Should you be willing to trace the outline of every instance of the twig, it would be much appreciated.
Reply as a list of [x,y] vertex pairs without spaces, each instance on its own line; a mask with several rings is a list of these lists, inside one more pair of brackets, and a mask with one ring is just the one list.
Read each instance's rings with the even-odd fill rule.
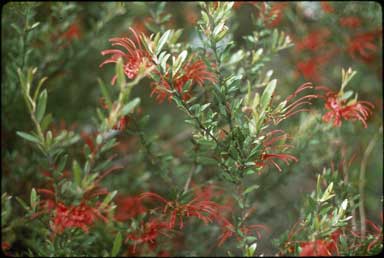
[[383,132],[382,131],[382,127],[380,127],[379,132],[373,137],[372,138],[367,147],[364,153],[360,168],[359,187],[360,199],[359,208],[361,229],[360,227],[361,235],[361,237],[364,238],[366,233],[366,223],[365,225],[366,217],[364,207],[365,191],[364,193],[365,180],[366,168],[369,156],[373,149],[376,143],[378,135]]

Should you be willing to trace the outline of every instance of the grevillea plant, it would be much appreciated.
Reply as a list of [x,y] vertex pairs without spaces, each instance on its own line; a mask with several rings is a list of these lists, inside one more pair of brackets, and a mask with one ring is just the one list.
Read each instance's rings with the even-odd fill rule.
[[[382,250],[382,225],[367,218],[377,206],[378,194],[366,197],[368,164],[378,139],[382,139],[381,103],[351,79],[362,81],[366,75],[349,62],[335,66],[329,80],[323,80],[318,67],[346,52],[352,60],[362,59],[363,63],[371,62],[379,50],[377,33],[358,31],[352,43],[326,51],[322,48],[333,34],[327,28],[318,28],[304,36],[297,36],[292,28],[285,30],[279,27],[283,20],[297,16],[298,23],[315,8],[302,3],[254,2],[217,2],[179,3],[180,11],[171,3],[96,3],[8,4],[7,11],[19,18],[10,25],[18,33],[6,40],[2,53],[9,53],[2,63],[9,63],[2,73],[8,94],[4,98],[11,107],[11,95],[23,108],[22,124],[9,118],[10,108],[4,112],[7,134],[17,135],[2,153],[5,187],[2,191],[2,249],[5,254],[20,256],[242,256],[279,255],[318,256],[376,254]],[[349,28],[361,26],[362,19],[348,15],[337,20],[338,26]],[[317,7],[323,15],[336,13],[331,3],[321,2]],[[238,32],[242,14],[247,14],[250,30]],[[37,14],[45,9],[50,8],[53,17],[40,19]],[[291,184],[286,196],[280,192],[290,179],[302,181]],[[68,93],[67,103],[56,96],[59,91]],[[288,54],[295,56],[293,65],[285,64]],[[184,10],[185,28],[177,22]],[[340,165],[334,168],[338,153],[342,153]],[[375,155],[376,171],[383,163]],[[354,137],[365,134],[368,129],[371,139]],[[302,205],[285,213],[287,206]],[[275,213],[285,216],[274,223]],[[12,21],[12,16],[7,16],[1,24]],[[315,170],[318,176],[305,176]],[[18,50],[14,48],[15,42],[22,47]],[[355,165],[356,160],[362,163],[358,169]],[[312,56],[316,50],[324,54]],[[20,181],[19,190],[13,184]],[[296,79],[301,74],[304,81]]]

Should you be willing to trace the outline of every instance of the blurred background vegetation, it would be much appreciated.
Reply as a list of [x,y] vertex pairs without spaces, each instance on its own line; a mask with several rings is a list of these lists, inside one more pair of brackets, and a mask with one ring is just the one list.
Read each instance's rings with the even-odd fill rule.
[[[313,112],[285,121],[286,131],[293,137],[294,155],[300,159],[280,173],[272,170],[252,179],[261,186],[253,195],[256,209],[252,216],[252,222],[267,225],[271,230],[258,245],[258,251],[268,256],[277,252],[270,242],[291,227],[297,220],[304,195],[314,189],[316,176],[325,167],[337,166],[341,161],[356,157],[347,171],[358,189],[358,178],[364,153],[370,141],[375,138],[374,147],[367,160],[366,187],[366,203],[367,217],[379,224],[382,207],[383,138],[379,130],[382,125],[382,7],[376,2],[329,2],[327,6],[322,2],[272,2],[277,17],[270,26],[285,31],[293,40],[296,45],[277,54],[264,69],[273,69],[273,76],[278,79],[278,95],[287,96],[301,84],[308,81],[338,90],[341,82],[341,68],[351,67],[358,72],[348,87],[359,93],[359,99],[374,102],[375,108],[366,129],[359,123],[344,122],[342,128],[332,128],[320,121],[324,110],[321,101],[315,103]],[[192,2],[128,2],[98,3],[48,2],[10,2],[2,7],[1,110],[2,193],[6,192],[27,200],[32,187],[41,186],[43,176],[39,158],[32,154],[31,146],[16,135],[16,131],[29,131],[32,127],[21,93],[16,68],[39,67],[37,78],[47,76],[46,86],[49,95],[48,110],[54,117],[54,129],[74,130],[78,135],[95,131],[96,107],[100,107],[100,89],[97,82],[99,78],[108,84],[115,70],[112,66],[98,67],[105,58],[99,52],[111,47],[108,38],[128,36],[129,27],[146,34],[167,28],[184,29],[180,42],[193,45],[200,43],[196,31],[196,22],[200,15],[198,5]],[[151,88],[148,81],[144,80],[134,90],[133,95],[141,98],[142,115],[149,115],[148,126],[144,128],[146,135],[155,141],[157,154],[170,153],[170,162],[177,168],[175,180],[181,184],[185,181],[189,166],[185,161],[190,160],[189,153],[184,151],[190,149],[190,127],[184,123],[185,116],[170,102],[159,104],[150,96]],[[136,135],[124,134],[119,137],[119,144],[116,148],[119,162],[124,165],[124,169],[105,180],[104,184],[110,189],[117,189],[120,195],[134,195],[148,190],[160,192],[165,190],[155,175],[157,168],[152,166]],[[209,235],[219,235],[219,229],[207,232],[203,226],[189,225],[184,232],[193,231],[193,235],[185,234],[181,240],[183,248],[173,255],[224,255],[234,242],[228,241],[222,248],[210,248],[216,244]],[[243,38],[259,28],[254,21],[260,12],[252,3],[236,2],[230,26],[233,39],[238,47],[250,44]],[[193,180],[198,184],[214,181],[213,170],[206,166]],[[16,226],[13,232],[5,234],[2,238],[22,249],[24,244],[16,236],[20,233]],[[166,23],[155,20],[159,15],[163,17],[171,15]],[[29,31],[19,31],[27,23],[34,28]],[[74,145],[71,154],[80,156],[79,148]],[[22,211],[15,204],[15,217]],[[219,183],[222,188],[226,188],[225,183]],[[204,254],[201,250],[213,250]]]

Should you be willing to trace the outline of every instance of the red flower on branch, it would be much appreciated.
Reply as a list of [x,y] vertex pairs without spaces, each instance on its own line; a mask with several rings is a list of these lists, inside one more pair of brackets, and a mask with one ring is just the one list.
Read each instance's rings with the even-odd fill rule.
[[140,200],[137,196],[119,196],[115,199],[115,203],[117,206],[115,214],[115,219],[119,221],[125,221],[135,217],[146,212],[146,209],[142,204]]
[[66,206],[62,203],[58,203],[56,206],[55,213],[52,226],[55,233],[61,233],[67,228],[81,228],[84,232],[88,233],[89,227],[94,223],[97,218],[99,218],[107,222],[107,219],[103,216],[102,216],[98,210],[83,203],[78,206]]
[[310,111],[309,109],[305,108],[302,107],[305,105],[313,105],[310,101],[311,99],[318,98],[318,96],[314,94],[309,94],[301,97],[297,99],[291,103],[289,102],[292,100],[305,90],[308,89],[312,89],[314,88],[312,84],[313,83],[305,83],[301,85],[295,90],[295,92],[288,96],[285,100],[285,105],[277,114],[273,114],[272,117],[273,120],[276,125],[280,123],[282,121],[298,113]]
[[329,249],[329,242],[322,240],[314,240],[316,241],[305,242],[300,245],[302,249],[299,255],[300,256],[332,256],[332,254],[330,250]]
[[[228,239],[234,236],[236,236],[236,237],[239,242],[242,238],[236,231],[236,227],[232,224],[227,220],[226,219],[223,226],[224,230],[223,233],[219,236],[218,241],[218,246],[220,246]],[[253,233],[257,235],[258,239],[261,239],[261,235],[260,230],[263,230],[267,232],[270,232],[269,228],[264,225],[260,224],[252,224],[254,225],[245,226],[245,225],[240,228],[240,230],[244,235],[249,236]]]
[[349,16],[347,17],[341,17],[339,20],[339,22],[340,26],[344,27],[348,27],[353,29],[354,28],[360,27],[362,22],[361,23],[361,19],[358,17],[353,16]]
[[328,123],[333,120],[333,127],[340,127],[342,123],[342,119],[354,121],[355,120],[360,120],[363,124],[366,129],[367,125],[366,121],[371,113],[374,106],[373,104],[367,101],[357,101],[357,98],[347,102],[347,99],[343,99],[339,93],[335,92],[328,88],[323,86],[319,86],[315,88],[319,90],[325,91],[325,96],[319,95],[319,98],[323,98],[325,101],[325,107],[328,111],[322,118],[324,122]]
[[[130,80],[136,77],[138,73],[141,66],[147,67],[151,66],[150,60],[150,56],[140,43],[140,38],[134,30],[131,27],[130,29],[134,37],[133,41],[129,38],[112,38],[109,40],[112,44],[112,46],[119,46],[124,48],[127,52],[117,49],[113,49],[105,50],[100,53],[103,55],[111,55],[111,57],[107,59],[98,66],[101,67],[106,64],[111,63],[117,63],[118,59],[122,58],[124,66],[124,73]],[[111,83],[114,85],[117,78],[116,74],[112,79]]]
[[332,13],[334,12],[334,8],[333,7],[329,2],[330,1],[324,1],[320,2],[322,10],[326,13]]
[[167,223],[162,222],[158,220],[155,219],[145,223],[143,222],[142,222],[139,229],[131,233],[127,236],[126,240],[130,240],[134,242],[132,252],[134,255],[136,252],[136,248],[137,244],[147,244],[151,250],[154,250],[157,246],[157,238],[161,235],[163,235],[168,237],[170,236],[166,233],[169,229]]
[[[259,157],[255,162],[256,167],[262,168],[266,166],[270,163],[276,167],[280,172],[282,171],[281,167],[277,164],[275,160],[282,160],[285,164],[289,165],[289,161],[293,161],[297,162],[298,160],[296,157],[290,154],[282,153],[270,153],[270,151],[276,151],[276,149],[285,149],[291,147],[291,145],[283,144],[275,145],[275,143],[281,140],[285,140],[288,136],[287,134],[283,134],[278,136],[272,137],[275,133],[285,133],[281,130],[274,130],[268,133],[267,133],[265,138],[263,142],[263,149]],[[260,175],[261,171],[260,169],[259,173]]]
[[323,65],[327,63],[338,50],[335,48],[323,54],[318,56],[312,57],[303,61],[298,62],[296,66],[298,71],[301,73],[306,80],[316,81],[320,81],[319,70],[321,70],[322,66]]
[[331,33],[328,29],[322,29],[320,30],[311,32],[303,38],[299,40],[296,41],[295,45],[296,51],[300,51],[305,50],[315,51],[324,46],[327,41],[327,40]]
[[[217,79],[214,73],[209,71],[206,65],[202,60],[194,61],[190,60],[179,70],[181,70],[175,77],[173,84],[174,89],[181,95],[184,100],[190,99],[190,94],[192,87],[196,85],[203,86],[206,81],[213,83],[216,83]],[[160,83],[153,83],[152,85],[153,89],[150,95],[156,94],[156,100],[161,104],[167,97],[170,102],[172,98],[172,89],[171,85],[169,85],[167,77],[163,77]],[[185,89],[184,85],[185,86],[188,81],[192,81],[189,89]]]
[[360,59],[367,63],[372,62],[378,50],[378,47],[376,43],[375,45],[375,40],[377,36],[381,33],[377,31],[373,31],[371,32],[367,32],[360,34],[354,36],[348,41],[346,50],[353,59]]
[[283,17],[283,13],[284,9],[288,6],[288,4],[283,2],[277,2],[275,3],[270,3],[271,6],[268,10],[266,7],[266,3],[262,3],[260,11],[261,11],[261,16],[264,21],[267,28],[273,28],[277,26],[281,23]]

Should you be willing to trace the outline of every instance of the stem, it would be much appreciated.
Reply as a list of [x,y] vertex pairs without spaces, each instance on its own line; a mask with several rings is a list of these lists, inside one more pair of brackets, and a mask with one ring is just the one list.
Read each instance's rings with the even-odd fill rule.
[[133,115],[132,117],[132,121],[139,136],[141,144],[144,146],[145,150],[149,156],[150,162],[161,170],[160,177],[170,186],[175,187],[175,184],[174,184],[169,176],[169,171],[164,168],[161,164],[159,157],[152,152],[151,147],[152,144],[145,139],[144,134],[139,125]]
[[378,135],[382,132],[382,127],[380,127],[379,131],[371,140],[368,145],[364,153],[360,168],[359,187],[360,199],[359,208],[361,229],[360,227],[361,235],[361,237],[364,238],[366,233],[366,222],[365,224],[366,218],[364,204],[365,194],[364,189],[366,178],[365,180],[367,162],[371,152],[376,143]]

